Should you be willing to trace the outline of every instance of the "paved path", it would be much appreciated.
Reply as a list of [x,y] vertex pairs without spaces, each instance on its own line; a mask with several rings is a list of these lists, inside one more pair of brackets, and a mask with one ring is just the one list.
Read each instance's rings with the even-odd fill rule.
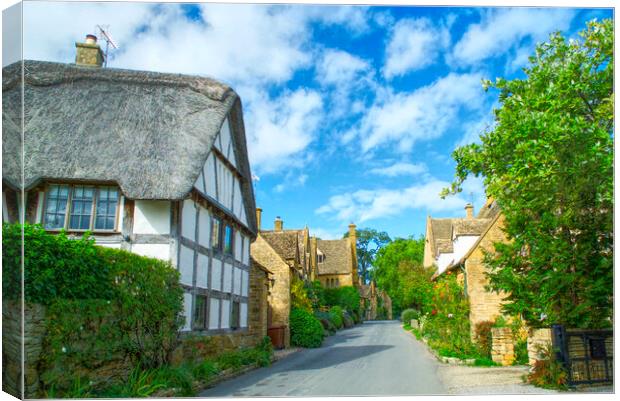
[[339,332],[335,335],[327,338],[321,348],[300,351],[266,368],[259,369],[216,386],[201,393],[199,397],[256,396],[305,396],[420,395],[447,394],[437,374],[439,363],[426,349],[424,345],[412,339],[410,334],[404,331],[398,321],[383,322],[368,322]]

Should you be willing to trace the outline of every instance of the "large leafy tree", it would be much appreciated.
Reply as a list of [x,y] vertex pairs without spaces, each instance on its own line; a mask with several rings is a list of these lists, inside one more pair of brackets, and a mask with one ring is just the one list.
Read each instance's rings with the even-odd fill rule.
[[552,35],[549,41],[538,46],[523,79],[486,81],[484,87],[498,90],[501,107],[495,111],[496,125],[481,135],[481,143],[458,148],[453,155],[457,163],[455,182],[444,194],[460,192],[463,181],[471,174],[484,176],[487,194],[497,201],[505,217],[505,230],[511,242],[507,244],[497,244],[495,256],[488,255],[491,288],[509,293],[506,311],[520,314],[533,326],[551,323],[561,323],[574,327],[599,327],[609,325],[613,300],[613,95],[613,21],[590,22],[578,40],[567,40],[558,33]]
[[378,287],[384,289],[392,300],[393,308],[396,313],[408,307],[414,307],[421,309],[430,288],[430,278],[435,269],[426,269],[422,268],[424,248],[424,237],[416,239],[411,238],[407,239],[397,238],[379,250],[376,255],[372,272],[372,277],[376,282]]
[[[365,228],[356,230],[356,244],[358,263],[358,273],[365,283],[369,282],[370,276],[370,271],[372,267],[376,253],[384,246],[392,240],[386,232],[380,232],[374,229]],[[347,238],[349,234],[348,232],[344,234],[343,238]]]

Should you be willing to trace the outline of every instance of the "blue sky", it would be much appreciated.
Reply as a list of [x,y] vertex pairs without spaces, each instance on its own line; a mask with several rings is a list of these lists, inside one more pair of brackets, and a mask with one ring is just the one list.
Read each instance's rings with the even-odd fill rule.
[[441,201],[438,194],[454,177],[454,163],[449,156],[457,145],[476,141],[479,133],[493,124],[492,111],[498,94],[482,90],[480,79],[519,78],[535,45],[556,30],[574,38],[588,20],[613,17],[610,9],[338,6],[197,4],[24,2],[24,58],[73,63],[75,42],[94,30],[95,24],[106,24],[120,47],[110,58],[110,67],[206,75],[230,84],[242,98],[249,152],[254,175],[257,205],[263,208],[263,228],[271,228],[274,217],[281,216],[287,229],[309,226],[314,233],[324,238],[340,237],[350,222],[388,232],[393,237],[423,236],[426,216],[445,217],[464,215],[464,203],[473,200],[476,210],[484,203],[484,188],[481,179],[468,179],[464,193]]

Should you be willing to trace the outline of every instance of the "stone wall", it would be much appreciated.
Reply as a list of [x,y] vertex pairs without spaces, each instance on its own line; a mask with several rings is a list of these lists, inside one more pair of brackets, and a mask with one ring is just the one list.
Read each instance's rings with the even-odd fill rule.
[[550,328],[544,328],[540,329],[531,329],[528,334],[527,341],[527,345],[529,365],[533,367],[537,360],[541,359],[540,350],[546,348],[552,344],[552,333]]
[[333,282],[338,279],[338,287],[349,286],[353,286],[353,278],[351,273],[346,274],[322,274],[318,276],[318,279],[321,283],[324,288],[333,288],[328,285],[328,281],[330,280]]
[[493,224],[465,262],[467,294],[469,299],[470,307],[470,316],[471,338],[474,339],[476,324],[485,321],[494,321],[501,313],[501,307],[504,295],[484,290],[488,282],[486,274],[488,268],[484,263],[484,252],[494,252],[494,242],[503,242],[507,240],[502,230],[503,224],[503,217],[500,216]]
[[271,312],[271,326],[285,326],[285,347],[290,347],[290,332],[289,323],[291,304],[291,288],[293,273],[292,268],[286,263],[282,259],[264,239],[259,235],[256,240],[251,246],[251,254],[252,258],[273,273],[274,282],[269,295],[268,301]]
[[18,398],[22,398],[22,345],[23,343],[25,356],[24,363],[25,397],[35,397],[39,388],[39,376],[36,366],[43,349],[42,343],[45,332],[45,309],[39,305],[25,305],[24,312],[24,338],[21,330],[22,316],[21,303],[17,303],[3,300],[2,305],[2,352],[3,364],[2,387],[4,391]]
[[503,366],[512,365],[515,359],[514,344],[514,340],[511,328],[507,327],[500,328],[491,328],[492,338],[492,348],[491,355],[493,361]]
[[259,339],[267,335],[268,321],[268,302],[270,282],[268,273],[253,265],[250,271],[249,296],[249,312],[248,320],[250,333],[258,337]]

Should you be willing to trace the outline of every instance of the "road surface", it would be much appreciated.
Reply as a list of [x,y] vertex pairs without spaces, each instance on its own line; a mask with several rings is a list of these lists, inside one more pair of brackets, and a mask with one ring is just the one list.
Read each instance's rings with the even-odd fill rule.
[[343,330],[325,340],[323,346],[317,349],[305,349],[275,363],[269,367],[256,370],[244,375],[222,383],[201,393],[199,397],[217,397],[240,396],[247,397],[270,396],[304,396],[421,395],[448,394],[437,374],[439,363],[426,349],[423,344],[415,341],[409,333],[405,332],[398,321],[381,321],[379,322],[367,322],[349,329]]

